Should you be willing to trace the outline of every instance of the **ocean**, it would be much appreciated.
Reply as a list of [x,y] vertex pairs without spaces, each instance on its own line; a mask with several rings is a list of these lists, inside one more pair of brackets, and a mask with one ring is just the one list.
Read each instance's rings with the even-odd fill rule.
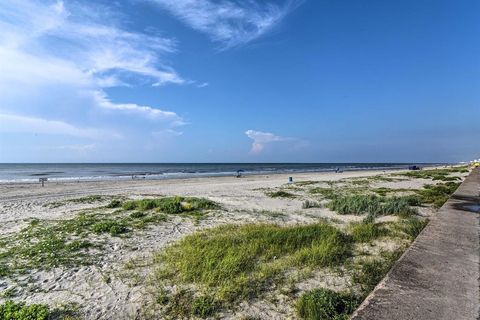
[[[25,182],[38,182],[40,178],[46,178],[50,181],[79,181],[143,179],[161,179],[184,178],[208,176],[226,176],[235,175],[239,169],[243,175],[303,172],[314,172],[331,171],[338,168],[345,171],[352,170],[385,169],[398,169],[407,168],[412,163],[77,163],[53,163],[49,164],[0,164],[0,183]],[[419,164],[423,165],[436,165],[434,164]]]

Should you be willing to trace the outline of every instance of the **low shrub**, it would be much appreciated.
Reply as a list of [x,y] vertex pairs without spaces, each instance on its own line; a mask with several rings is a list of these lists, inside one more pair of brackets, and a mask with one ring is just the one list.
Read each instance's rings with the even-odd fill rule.
[[50,311],[49,307],[45,305],[38,304],[34,304],[28,305],[22,302],[18,303],[9,300],[4,303],[0,305],[0,319],[5,320],[45,320],[49,319]]

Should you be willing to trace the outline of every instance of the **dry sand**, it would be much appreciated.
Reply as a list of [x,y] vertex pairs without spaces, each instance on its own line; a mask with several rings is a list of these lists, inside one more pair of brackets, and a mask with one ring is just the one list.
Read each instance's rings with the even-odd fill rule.
[[[219,203],[222,208],[196,223],[193,219],[177,217],[140,231],[135,231],[134,235],[126,238],[104,237],[108,244],[98,264],[67,269],[59,268],[49,271],[36,271],[14,278],[0,279],[0,292],[15,287],[16,295],[13,299],[34,303],[45,303],[53,306],[72,302],[78,304],[85,319],[131,319],[137,316],[145,297],[144,288],[127,275],[124,266],[129,261],[149,260],[152,252],[198,229],[228,223],[271,222],[282,224],[313,223],[324,217],[339,225],[346,222],[363,219],[362,217],[346,215],[341,216],[324,208],[302,209],[302,202],[310,196],[305,192],[309,187],[327,186],[329,181],[336,181],[381,175],[386,176],[393,172],[377,171],[353,171],[340,173],[304,173],[248,176],[242,178],[224,177],[146,181],[128,181],[48,183],[43,188],[38,184],[0,184],[0,237],[17,232],[28,224],[30,219],[55,220],[74,217],[79,211],[90,208],[97,208],[108,203],[108,201],[85,204],[66,201],[63,205],[49,208],[48,203],[90,195],[108,195],[132,198],[173,195],[204,197]],[[292,309],[282,303],[258,302],[244,303],[236,314],[224,314],[224,318],[241,318],[247,315],[268,319],[291,317]],[[373,187],[416,189],[431,181],[422,179],[404,179],[393,181],[375,181]],[[345,280],[335,275],[328,276],[324,274],[298,285],[300,289],[307,289],[319,283],[329,282],[332,287],[341,286]],[[297,199],[271,198],[264,193],[269,190],[277,190],[286,187],[290,192],[298,194]],[[316,185],[302,186],[287,186],[288,176],[293,177],[294,181],[316,181]],[[422,211],[422,215],[430,215],[433,211],[427,208]],[[283,214],[271,214],[262,210],[278,212]]]

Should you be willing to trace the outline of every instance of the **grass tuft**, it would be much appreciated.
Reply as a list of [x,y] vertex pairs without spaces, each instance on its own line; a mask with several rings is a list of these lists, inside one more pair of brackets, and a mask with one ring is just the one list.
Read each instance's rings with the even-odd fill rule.
[[281,191],[267,192],[266,195],[268,195],[269,197],[276,198],[296,198],[296,195],[285,191],[279,190]]
[[324,288],[319,288],[303,294],[298,300],[296,304],[296,310],[299,318],[307,320],[324,320],[333,319],[337,320],[344,319],[348,319],[349,315],[355,310],[359,303],[359,302],[356,296],[346,292],[337,292]]
[[387,235],[388,230],[377,223],[351,223],[348,228],[349,231],[352,236],[353,240],[358,243],[369,242],[383,236]]

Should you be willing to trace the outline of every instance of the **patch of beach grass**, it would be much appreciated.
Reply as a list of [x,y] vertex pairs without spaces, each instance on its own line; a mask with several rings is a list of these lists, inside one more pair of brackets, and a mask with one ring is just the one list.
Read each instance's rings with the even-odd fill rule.
[[91,195],[87,196],[84,196],[84,197],[68,199],[60,201],[56,201],[48,203],[45,204],[44,207],[55,208],[67,205],[68,203],[81,204],[91,204],[99,202],[108,200],[114,198],[118,198],[118,196],[102,195]]
[[291,198],[296,198],[296,195],[286,191],[281,190],[277,191],[267,192],[266,195],[273,198],[288,198],[293,199]]
[[377,223],[351,223],[348,227],[348,231],[351,235],[354,241],[358,243],[370,242],[380,237],[384,236],[388,234],[388,230],[381,224]]
[[339,192],[335,189],[333,188],[315,187],[317,188],[311,188],[309,191],[310,194],[319,195],[326,199],[332,199],[336,197],[338,193]]
[[428,219],[421,219],[410,217],[411,218],[402,219],[398,221],[390,223],[390,228],[392,235],[410,240],[414,240],[418,235],[425,227],[429,221]]
[[319,181],[305,180],[301,181],[297,181],[296,180],[295,185],[302,186],[307,186],[319,183]]
[[460,184],[461,183],[455,182],[447,182],[445,183],[441,183],[434,185],[425,185],[423,189],[416,191],[420,198],[423,203],[428,203],[432,204],[436,208],[440,208],[449,198],[453,194]]
[[358,215],[367,214],[371,215],[374,217],[384,215],[390,215],[409,216],[416,213],[415,209],[411,208],[410,204],[412,201],[410,197],[394,197],[384,198],[373,195],[348,195],[346,196],[339,196],[332,199],[327,205],[329,209],[343,215],[348,214]]
[[348,319],[349,315],[355,310],[359,303],[358,298],[353,294],[346,292],[336,292],[332,290],[324,288],[318,288],[303,294],[298,300],[296,304],[296,311],[299,318],[307,320],[321,320],[336,319],[334,320]]
[[401,255],[405,249],[402,248],[394,251],[382,251],[379,256],[361,259],[354,268],[352,278],[353,283],[360,287],[364,297],[366,297],[385,276]]
[[216,308],[228,305],[232,306],[243,300],[248,300],[260,296],[274,284],[278,284],[285,280],[285,271],[292,268],[315,267],[332,267],[340,265],[350,256],[352,243],[349,237],[334,227],[323,223],[303,226],[281,227],[274,225],[248,225],[238,226],[230,225],[217,227],[193,234],[167,248],[156,257],[156,262],[161,266],[154,278],[155,283],[169,282],[179,284],[193,285],[200,291],[204,290],[215,295],[211,297],[216,303]]
[[166,220],[166,215],[155,212],[139,216],[83,212],[72,218],[58,221],[43,221],[36,219],[32,220],[29,225],[17,233],[1,239],[4,245],[0,251],[0,276],[7,276],[24,273],[33,270],[48,270],[58,267],[68,267],[94,264],[99,252],[103,246],[103,240],[91,236],[97,234],[107,234],[111,236],[121,236],[135,230],[144,228],[149,225],[161,223]]
[[431,169],[411,171],[406,172],[398,174],[404,176],[412,178],[419,178],[435,180],[446,181],[444,182],[461,180],[461,178],[457,176],[449,176],[453,173],[464,173],[468,172],[468,169],[465,165],[460,167],[447,168],[439,169]]
[[122,205],[123,209],[128,210],[133,210],[144,211],[153,210],[167,214],[182,214],[199,215],[208,210],[218,209],[220,207],[216,203],[210,200],[202,198],[174,196],[175,197],[169,197],[150,199],[133,200],[125,201]]

